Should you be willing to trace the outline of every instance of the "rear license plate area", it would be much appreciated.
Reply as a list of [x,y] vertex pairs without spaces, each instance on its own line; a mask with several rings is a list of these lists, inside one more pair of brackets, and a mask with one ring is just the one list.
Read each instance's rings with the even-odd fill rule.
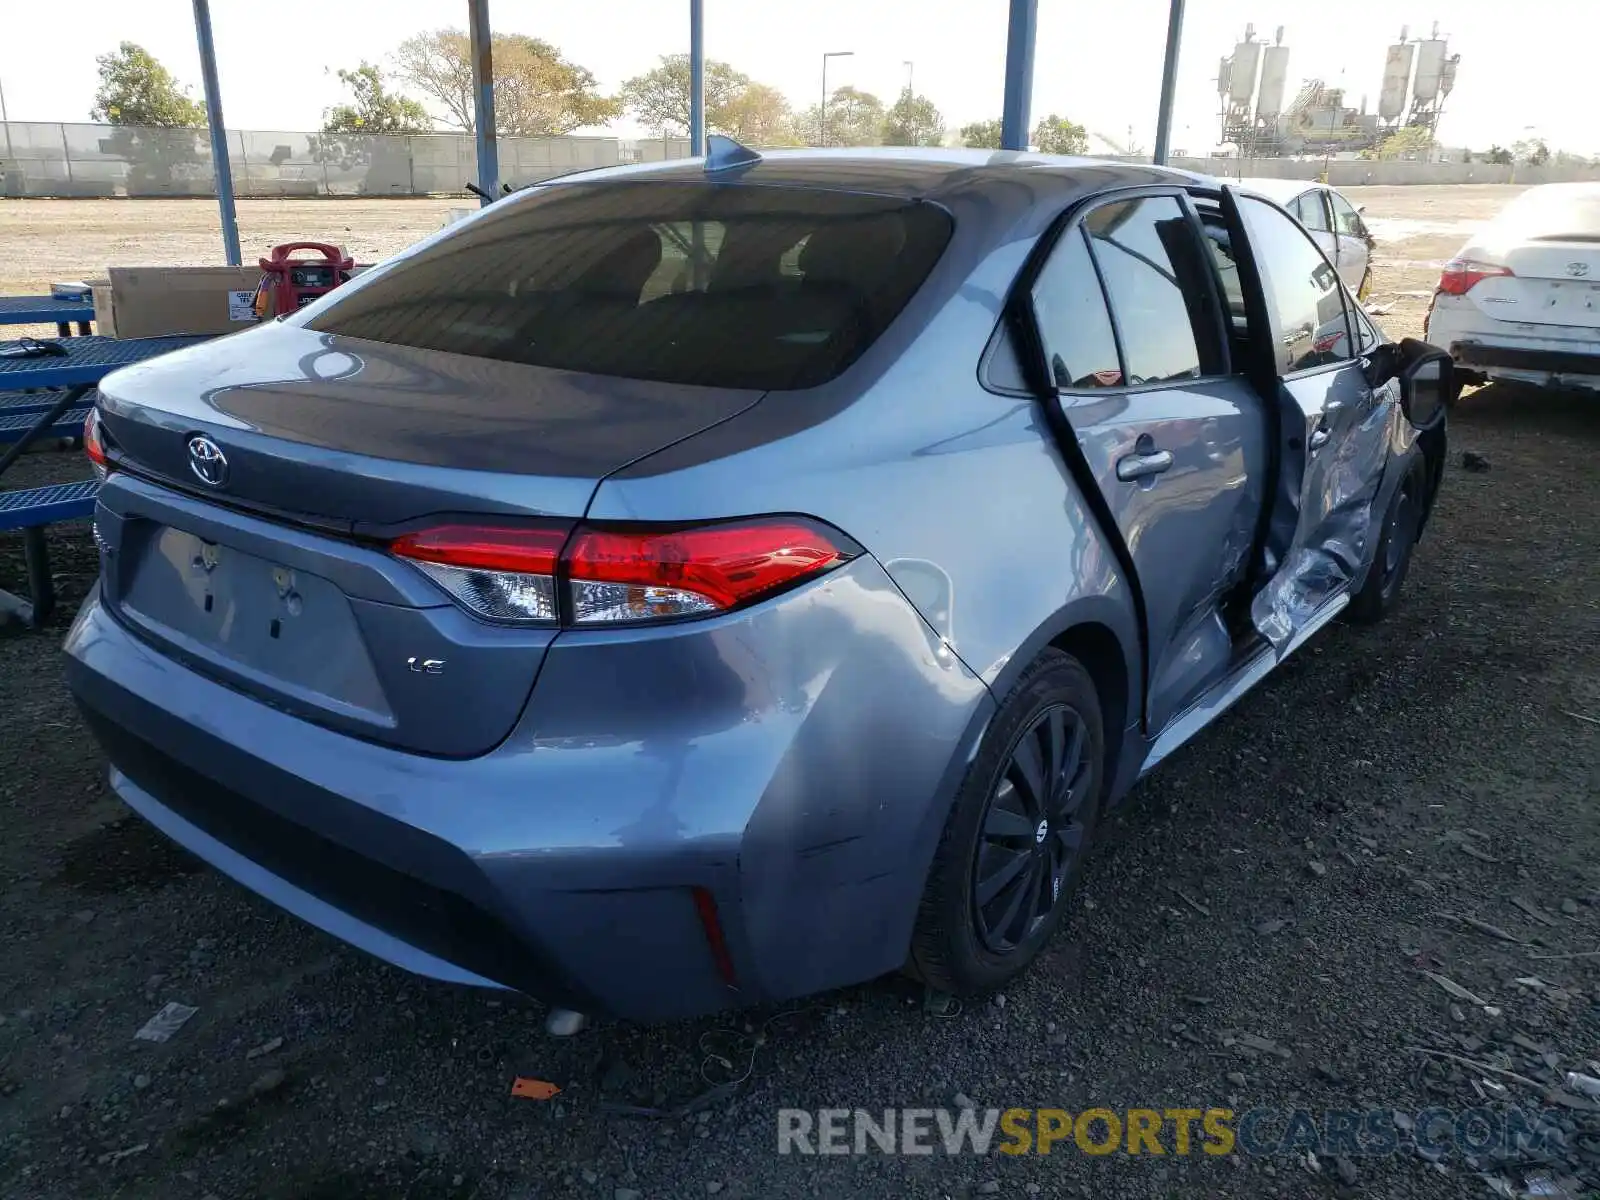
[[187,655],[261,691],[286,696],[319,708],[388,724],[389,711],[348,599],[329,579],[168,526],[149,523],[125,544],[136,550],[121,591],[120,607],[126,619]]

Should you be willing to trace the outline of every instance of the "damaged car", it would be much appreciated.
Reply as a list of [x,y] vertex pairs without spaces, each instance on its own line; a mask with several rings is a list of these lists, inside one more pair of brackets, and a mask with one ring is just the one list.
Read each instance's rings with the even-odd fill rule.
[[715,138],[710,157],[573,175],[508,196],[282,319],[109,375],[85,440],[103,479],[95,521],[101,576],[65,641],[69,682],[129,807],[220,871],[309,923],[414,973],[539,997],[563,1010],[653,1021],[787,999],[905,969],[940,990],[981,994],[1025,969],[1060,924],[1099,821],[1137,782],[1337,617],[1375,622],[1394,607],[1443,475],[1451,361],[1431,345],[1386,340],[1304,228],[1271,201],[1201,176],[1132,163],[947,150],[756,153]]

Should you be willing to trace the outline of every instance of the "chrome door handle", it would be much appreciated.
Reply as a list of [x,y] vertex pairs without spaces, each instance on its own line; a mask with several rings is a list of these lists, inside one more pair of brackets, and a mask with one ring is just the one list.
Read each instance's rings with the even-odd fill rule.
[[1116,464],[1116,474],[1118,479],[1125,482],[1139,480],[1158,475],[1170,469],[1174,463],[1174,455],[1169,451],[1162,450],[1148,453],[1137,453],[1118,460]]
[[1323,447],[1329,440],[1331,436],[1330,430],[1325,426],[1319,426],[1310,436],[1308,444],[1310,450],[1314,452]]

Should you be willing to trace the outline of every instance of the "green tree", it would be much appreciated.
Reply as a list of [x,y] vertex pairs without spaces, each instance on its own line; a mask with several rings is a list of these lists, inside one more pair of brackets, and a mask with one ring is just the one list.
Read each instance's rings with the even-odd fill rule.
[[1536,138],[1516,142],[1512,148],[1513,155],[1516,160],[1536,166],[1544,165],[1549,160],[1551,153],[1547,144],[1542,138]]
[[[768,144],[793,142],[789,104],[776,89],[756,82],[727,63],[708,59],[705,65],[703,88],[707,131],[730,135],[741,141],[759,141]],[[688,54],[661,55],[659,66],[625,81],[620,92],[621,105],[657,136],[687,133],[690,119],[691,72]]]
[[970,148],[999,149],[1001,145],[1002,131],[1002,122],[998,119],[986,121],[975,122],[962,127],[960,133],[963,145]]
[[[566,59],[550,42],[520,34],[494,34],[491,47],[495,78],[495,111],[497,132],[512,136],[555,136],[586,126],[606,124],[621,111],[617,101],[602,94],[591,71]],[[470,38],[459,29],[443,29],[414,36],[401,43],[395,54],[399,77],[416,91],[442,109],[446,124],[471,132],[475,127],[475,93]]]
[[712,132],[724,133],[747,145],[770,147],[802,145],[795,131],[793,114],[786,98],[776,88],[747,80],[743,89],[720,105],[714,116],[708,115],[708,126]]
[[1487,162],[1498,165],[1512,165],[1514,157],[1511,151],[1496,144],[1492,144],[1485,157]]
[[1399,130],[1385,139],[1378,148],[1377,158],[1387,160],[1424,155],[1434,147],[1435,142],[1428,130],[1414,125]]
[[412,133],[428,131],[430,123],[426,110],[418,101],[386,90],[380,68],[363,61],[355,70],[338,69],[339,80],[353,93],[353,103],[337,105],[324,111],[323,133]]
[[901,146],[936,146],[941,144],[944,133],[943,116],[928,97],[914,94],[907,87],[885,115],[882,136],[884,145]]
[[874,95],[846,85],[835,90],[829,99],[825,114],[819,106],[813,106],[798,118],[797,122],[801,135],[809,145],[841,146],[883,145],[886,114],[882,101]]
[[127,188],[132,195],[188,194],[202,173],[198,128],[206,124],[206,105],[192,99],[163,65],[139,45],[123,41],[115,52],[97,57],[100,79],[90,117],[116,126],[104,148],[127,164]]
[[1033,131],[1032,142],[1041,152],[1064,155],[1085,155],[1088,151],[1087,133],[1084,127],[1052,113],[1040,121]]
[[116,52],[97,57],[100,81],[90,114],[91,120],[126,126],[189,127],[203,126],[206,122],[205,104],[192,99],[165,67],[147,51],[133,42],[123,41]]

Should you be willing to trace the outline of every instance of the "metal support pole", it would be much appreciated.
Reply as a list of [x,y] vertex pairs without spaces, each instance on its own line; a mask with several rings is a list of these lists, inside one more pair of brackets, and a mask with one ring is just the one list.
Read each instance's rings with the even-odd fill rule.
[[1010,0],[1001,142],[1002,149],[1023,150],[1028,149],[1030,108],[1033,86],[1033,69],[1037,24],[1037,0]]
[[6,150],[6,157],[9,163],[13,156],[13,149],[10,130],[3,89],[3,83],[0,83],[0,125],[5,128]]
[[1152,161],[1158,165],[1165,165],[1168,160],[1177,71],[1182,35],[1184,0],[1171,0],[1163,76],[1160,95],[1160,105]]
[[706,154],[704,90],[704,72],[705,64],[703,30],[703,0],[690,0],[690,38],[689,153],[691,157],[700,157]]
[[226,260],[229,265],[238,266],[242,262],[231,174],[213,41],[208,0],[192,0],[207,109],[207,116],[215,180]]
[[489,205],[499,194],[499,175],[493,89],[493,70],[488,0],[468,0],[469,14],[469,33],[472,57],[475,94],[475,131],[480,205]]

